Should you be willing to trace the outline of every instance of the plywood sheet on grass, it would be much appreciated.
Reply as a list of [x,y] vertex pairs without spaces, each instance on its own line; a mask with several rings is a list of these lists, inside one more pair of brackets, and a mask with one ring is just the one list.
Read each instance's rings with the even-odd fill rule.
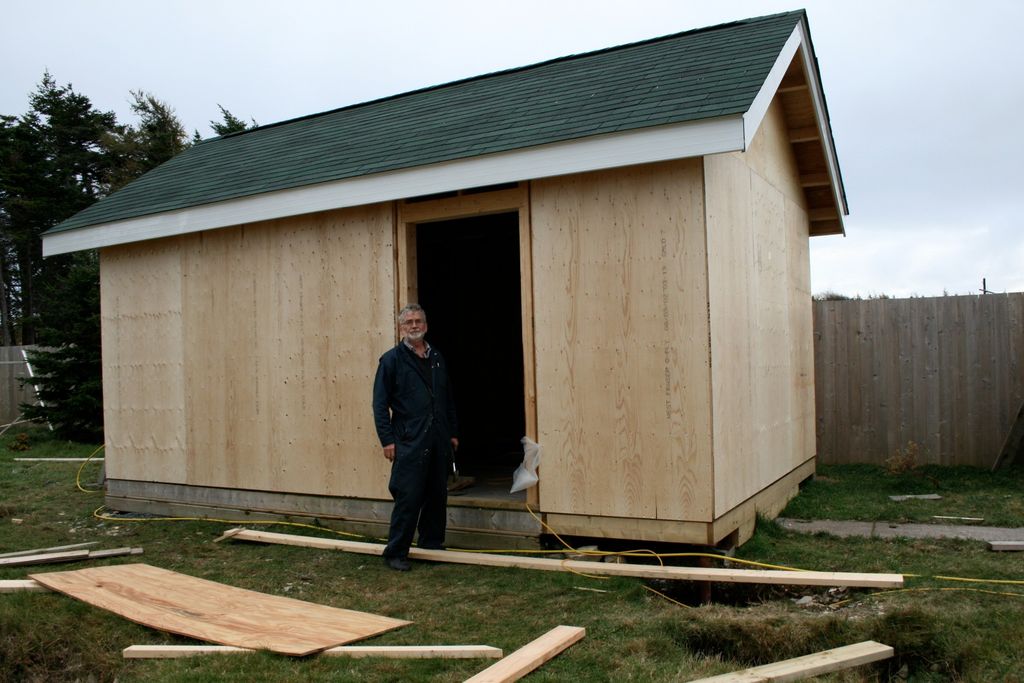
[[336,608],[234,587],[143,564],[126,564],[73,571],[33,574],[31,578],[45,586],[152,628],[211,642],[254,649],[264,649],[288,655],[304,655],[378,634],[406,625],[410,622],[358,611]]

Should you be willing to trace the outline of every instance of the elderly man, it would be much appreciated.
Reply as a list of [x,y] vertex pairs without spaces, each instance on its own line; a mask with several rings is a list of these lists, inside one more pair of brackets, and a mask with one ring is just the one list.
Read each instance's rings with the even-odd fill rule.
[[447,478],[451,451],[458,447],[456,416],[444,360],[440,353],[423,339],[428,329],[425,311],[417,304],[409,304],[400,311],[398,319],[402,340],[380,358],[373,389],[373,409],[376,427],[385,458],[392,463],[389,487],[394,503],[384,561],[390,568],[400,571],[409,571],[408,552],[418,525],[418,547],[439,549],[444,547],[446,520]]

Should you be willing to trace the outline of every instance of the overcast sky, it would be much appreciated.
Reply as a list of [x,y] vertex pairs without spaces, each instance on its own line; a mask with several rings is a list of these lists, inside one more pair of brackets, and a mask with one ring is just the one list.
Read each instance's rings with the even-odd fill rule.
[[1024,143],[1016,125],[1024,109],[1024,1],[842,0],[704,0],[472,1],[222,0],[8,0],[0,24],[0,114],[20,115],[28,109],[28,98],[47,68],[60,85],[70,83],[99,109],[115,111],[120,121],[130,121],[129,90],[144,89],[172,106],[188,129],[207,137],[219,103],[241,118],[265,124],[479,74],[733,20],[802,8],[807,9],[850,208],[845,236],[812,238],[812,290],[857,295],[930,296],[979,292],[984,277],[993,292],[1024,291]]

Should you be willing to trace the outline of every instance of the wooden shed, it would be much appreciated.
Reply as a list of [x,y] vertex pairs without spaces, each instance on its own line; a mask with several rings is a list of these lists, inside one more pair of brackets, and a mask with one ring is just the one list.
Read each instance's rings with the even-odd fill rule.
[[[459,467],[477,483],[450,498],[449,543],[479,543],[481,531],[503,536],[488,543],[530,546],[544,533],[540,519],[560,534],[709,545],[741,542],[752,532],[756,511],[774,515],[814,470],[815,448],[809,236],[843,232],[845,198],[805,12],[799,11],[715,26],[472,78],[204,141],[53,229],[43,237],[46,255],[99,248],[101,269],[107,505],[120,510],[255,518],[300,517],[380,535],[389,516],[388,467],[374,433],[369,397],[378,357],[398,340],[394,315],[403,303],[417,299],[430,314],[430,339],[447,357],[463,426]],[[524,434],[542,445],[540,483],[523,494],[507,493]]]

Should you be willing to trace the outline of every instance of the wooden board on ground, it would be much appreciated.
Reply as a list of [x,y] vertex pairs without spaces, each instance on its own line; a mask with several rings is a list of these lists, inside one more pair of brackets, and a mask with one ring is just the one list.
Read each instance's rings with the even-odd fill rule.
[[[495,566],[554,571],[570,571],[585,574],[718,582],[793,585],[810,585],[891,588],[903,587],[903,575],[891,574],[704,568],[653,565],[596,563],[576,560],[566,560],[412,548],[408,556],[413,559],[485,566]],[[384,546],[379,544],[312,537],[244,529],[230,529],[221,538],[339,550],[374,555],[382,555]]]
[[993,472],[1001,468],[1011,465],[1015,460],[1019,452],[1024,449],[1024,403],[1022,403],[1017,415],[1008,432],[998,456],[992,467]]
[[274,596],[218,583],[143,564],[125,564],[63,572],[32,574],[31,578],[48,587],[153,628],[210,642],[255,649],[265,649],[289,655],[304,655],[385,632],[406,625],[411,622],[362,612],[325,606],[285,597]]
[[0,554],[0,558],[4,558],[31,555],[50,553],[63,551],[76,550],[89,547],[98,544],[98,541],[82,543],[26,550],[10,552]]
[[773,663],[723,675],[700,679],[692,683],[760,683],[794,681],[890,658],[895,654],[892,647],[872,641],[865,641],[856,644],[823,651],[801,657]]
[[989,549],[993,551],[1024,551],[1024,540],[1020,541],[993,541],[989,542]]
[[13,567],[55,563],[71,562],[89,558],[90,551],[86,549],[74,550],[9,557],[0,559],[0,567]]
[[[445,659],[462,659],[477,658],[498,659],[502,658],[502,650],[491,646],[477,645],[460,646],[456,645],[434,645],[430,646],[339,646],[320,651],[318,656],[334,656],[354,658],[374,657],[404,659],[438,658]],[[228,655],[254,653],[256,650],[231,646],[207,645],[133,645],[122,650],[123,658],[150,659],[179,658],[206,655]]]
[[46,458],[14,458],[14,462],[52,462],[56,463],[81,462],[91,461],[94,462],[104,462],[104,457],[94,458],[74,458],[48,457]]
[[30,579],[19,579],[17,580],[0,580],[0,594],[4,593],[25,592],[49,592],[49,589],[35,581]]
[[100,559],[128,555],[138,555],[143,553],[142,548],[133,548],[126,547],[121,548],[102,550],[93,550],[83,549],[41,553],[33,555],[18,555],[0,558],[0,567],[10,567],[73,562],[89,559]]
[[90,550],[89,553],[88,559],[102,559],[112,557],[131,555],[139,555],[143,554],[143,548],[138,548],[124,547],[122,548],[100,550]]
[[518,680],[536,669],[584,637],[585,629],[581,627],[560,625],[502,659],[498,662],[470,678],[464,683],[508,683]]

